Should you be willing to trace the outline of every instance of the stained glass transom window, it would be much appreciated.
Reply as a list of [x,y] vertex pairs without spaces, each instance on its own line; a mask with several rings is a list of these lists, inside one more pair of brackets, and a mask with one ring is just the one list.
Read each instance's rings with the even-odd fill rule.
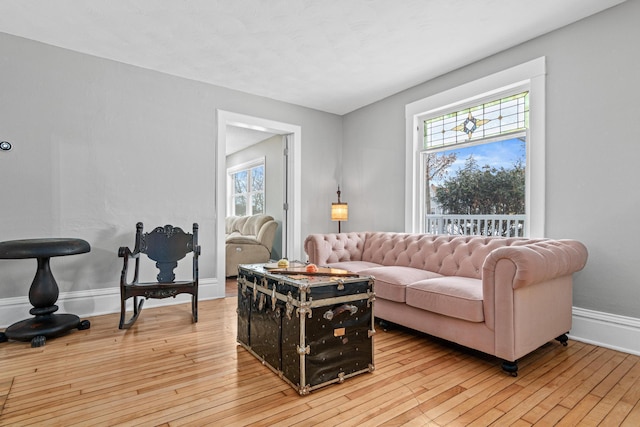
[[517,94],[433,118],[424,121],[424,149],[430,149],[469,142],[470,141],[493,137],[523,130],[529,127],[529,91]]

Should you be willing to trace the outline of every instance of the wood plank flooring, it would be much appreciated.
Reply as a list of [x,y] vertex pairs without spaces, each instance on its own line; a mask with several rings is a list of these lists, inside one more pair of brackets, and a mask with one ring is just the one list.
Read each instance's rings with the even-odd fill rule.
[[189,304],[144,310],[136,325],[128,331],[119,331],[117,314],[92,317],[90,330],[72,332],[50,341],[42,348],[31,348],[29,343],[12,342],[0,344],[0,426],[114,426],[118,425],[163,426],[446,426],[611,425],[640,426],[640,357],[570,340],[567,348],[552,341],[520,361],[520,375],[515,378],[504,374],[497,359],[401,328],[385,331],[378,327],[375,339],[375,371],[317,390],[306,396],[300,395],[236,343],[236,298],[200,302],[199,323],[191,324]]

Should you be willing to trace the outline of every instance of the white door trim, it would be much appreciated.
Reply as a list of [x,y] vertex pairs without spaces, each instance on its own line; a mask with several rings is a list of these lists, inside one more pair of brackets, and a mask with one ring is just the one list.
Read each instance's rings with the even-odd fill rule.
[[292,134],[292,139],[286,164],[289,180],[286,197],[289,202],[289,212],[288,216],[285,245],[289,259],[302,259],[301,228],[301,126],[222,110],[216,109],[217,142],[216,151],[216,182],[215,189],[216,211],[216,231],[217,253],[216,276],[222,284],[225,280],[225,247],[224,243],[226,208],[226,127],[229,125],[283,135]]

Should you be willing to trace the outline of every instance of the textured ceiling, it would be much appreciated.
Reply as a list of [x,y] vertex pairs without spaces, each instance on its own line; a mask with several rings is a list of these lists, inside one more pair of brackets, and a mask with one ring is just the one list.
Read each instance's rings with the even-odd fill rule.
[[624,0],[261,0],[0,0],[0,31],[81,52],[175,75],[338,114],[344,114],[410,87],[618,4]]

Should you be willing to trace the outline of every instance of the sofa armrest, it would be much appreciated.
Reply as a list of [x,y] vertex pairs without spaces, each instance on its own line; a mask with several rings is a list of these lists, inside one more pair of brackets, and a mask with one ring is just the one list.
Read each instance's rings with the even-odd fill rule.
[[485,325],[495,332],[495,355],[509,361],[514,361],[550,340],[570,330],[572,319],[572,274],[584,268],[588,255],[586,247],[580,242],[573,240],[542,240],[522,245],[515,245],[494,249],[484,260],[482,282]]
[[319,265],[325,265],[338,262],[361,260],[365,241],[366,233],[350,233],[311,234],[305,240],[304,245],[304,249],[308,256],[309,262]]
[[270,220],[263,225],[260,229],[257,236],[257,240],[271,253],[273,244],[278,226],[278,223],[274,220]]
[[586,247],[578,241],[565,239],[566,240],[545,240],[520,246],[507,246],[494,249],[486,258],[483,265],[483,281],[493,282],[497,263],[501,260],[506,259],[512,261],[515,266],[515,274],[511,281],[511,285],[515,289],[559,277],[572,274],[584,268],[588,255]]

